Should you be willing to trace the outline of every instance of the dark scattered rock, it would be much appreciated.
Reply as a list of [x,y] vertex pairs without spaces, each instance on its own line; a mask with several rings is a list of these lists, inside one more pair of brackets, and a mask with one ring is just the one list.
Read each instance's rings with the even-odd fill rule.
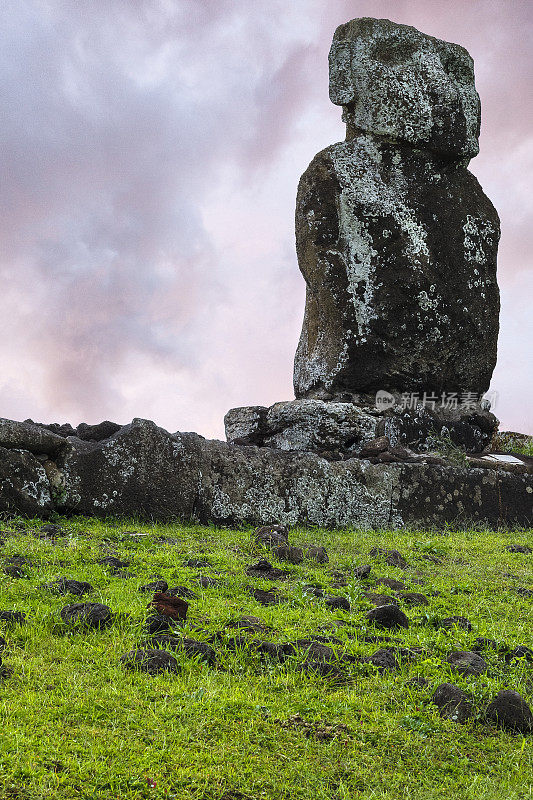
[[209,561],[205,559],[200,559],[192,558],[185,561],[184,564],[185,567],[201,569],[208,569],[213,565]]
[[519,645],[509,652],[506,656],[506,661],[509,663],[516,659],[524,659],[531,664],[533,661],[533,650],[525,645]]
[[20,555],[13,555],[6,558],[4,563],[11,565],[19,566],[19,567],[24,565],[31,566],[31,562],[27,557]]
[[279,594],[277,590],[274,587],[269,590],[251,589],[251,593],[255,600],[265,606],[275,605],[282,602],[283,598]]
[[364,657],[359,660],[363,663],[368,663],[372,664],[381,670],[393,670],[399,668],[402,662],[410,662],[416,659],[417,655],[414,651],[404,648],[396,647],[390,648],[381,648],[369,657]]
[[179,597],[170,595],[160,591],[156,591],[152,600],[149,605],[154,607],[157,613],[168,617],[174,620],[185,620],[187,615],[188,605],[187,601]]
[[21,422],[0,418],[0,447],[22,451],[40,455],[45,454],[54,456],[60,453],[66,444],[65,439],[29,420]]
[[146,584],[139,587],[139,592],[146,593],[164,593],[168,590],[168,585],[167,581],[161,579]]
[[170,588],[166,589],[166,594],[175,597],[179,597],[187,599],[197,599],[197,595],[191,590],[187,587],[183,586],[178,586]]
[[146,632],[150,635],[171,630],[173,621],[167,616],[159,613],[150,615],[146,618],[145,627]]
[[351,607],[349,601],[345,597],[337,596],[327,596],[325,599],[325,606],[331,610],[336,610],[338,609],[346,611],[350,611]]
[[386,578],[381,578],[377,580],[377,584],[386,586],[389,588],[396,590],[402,590],[406,589],[406,585],[402,582],[391,578],[385,577]]
[[99,560],[98,563],[103,566],[109,567],[113,573],[114,572],[119,571],[129,566],[130,562],[118,558],[113,556],[108,556]]
[[225,625],[225,629],[237,629],[252,634],[274,630],[262,620],[253,616],[244,616],[236,620],[230,622]]
[[0,651],[2,651],[5,647],[7,643],[4,637],[0,636]]
[[505,690],[499,692],[488,706],[485,712],[485,718],[489,721],[494,723],[499,727],[515,732],[525,733],[529,733],[533,731],[533,715],[530,708],[526,702],[517,691],[510,690]]
[[398,600],[394,597],[384,594],[380,594],[369,592],[365,592],[364,597],[377,607],[381,606],[390,605],[399,605]]
[[488,665],[484,659],[477,653],[472,651],[457,651],[449,654],[446,660],[454,670],[464,675],[478,675],[484,673],[488,669]]
[[0,622],[5,622],[11,625],[16,624],[24,624],[26,621],[26,616],[24,612],[9,610],[0,610]]
[[175,650],[181,650],[190,658],[198,657],[213,666],[217,664],[217,660],[215,651],[208,643],[190,638],[162,633],[153,637],[150,641],[162,648],[166,647]]
[[67,531],[59,525],[50,523],[41,526],[37,532],[40,538],[49,538],[65,536],[67,533]]
[[176,659],[165,650],[145,648],[133,650],[127,653],[120,658],[120,662],[128,669],[147,673],[153,675],[164,671],[177,672],[179,667]]
[[501,650],[501,648],[496,641],[490,638],[482,637],[477,637],[474,642],[472,649],[475,653],[476,652],[493,649],[491,650],[497,651]]
[[370,551],[370,556],[382,558],[390,566],[397,567],[404,569],[408,567],[408,564],[404,557],[396,550],[389,550],[377,547],[373,547]]
[[22,567],[15,564],[8,564],[3,566],[3,573],[12,578],[23,578],[28,576]]
[[326,550],[323,546],[307,545],[304,547],[306,557],[319,563],[329,563],[329,558]]
[[214,578],[210,576],[203,576],[201,575],[196,577],[196,581],[201,587],[206,588],[211,588],[215,587],[220,583],[219,579]]
[[406,682],[406,685],[415,689],[426,689],[429,685],[429,681],[425,678],[421,676],[415,676]]
[[56,594],[62,595],[71,594],[78,596],[91,593],[94,591],[94,587],[90,583],[64,577],[61,577],[54,581],[42,584],[40,588],[48,590]]
[[272,547],[280,545],[288,544],[288,539],[289,533],[287,527],[283,525],[268,525],[266,526],[262,526],[256,529],[253,534],[255,541],[268,547]]
[[395,605],[390,604],[376,607],[365,614],[367,620],[379,627],[387,629],[408,628],[409,624],[407,616]]
[[79,439],[86,441],[102,441],[108,439],[120,430],[122,426],[107,420],[94,425],[89,425],[85,423],[81,423],[77,426],[76,435]]
[[71,625],[75,624],[85,628],[91,628],[96,629],[108,627],[113,621],[113,615],[110,608],[106,605],[98,603],[75,603],[62,608],[60,612],[61,619],[67,624]]
[[253,649],[261,655],[266,656],[274,660],[282,662],[286,660],[290,656],[295,655],[296,651],[295,646],[288,642],[279,644],[266,641],[259,642],[254,642],[252,645]]
[[455,685],[447,683],[442,683],[436,690],[431,699],[434,704],[438,707],[440,715],[443,717],[459,723],[463,723],[473,716],[474,711],[473,706],[465,692]]
[[345,672],[340,667],[335,664],[323,661],[316,661],[312,659],[307,659],[300,665],[300,671],[318,676],[337,683],[343,683],[347,682],[347,677]]
[[284,570],[273,567],[273,565],[265,559],[260,559],[256,564],[249,566],[246,570],[246,574],[252,577],[256,577],[263,578],[267,580],[278,580],[287,577],[287,574]]
[[314,661],[322,660],[323,661],[327,661],[336,660],[335,651],[330,647],[325,644],[318,642],[313,638],[301,638],[292,643],[294,647],[305,650],[306,659]]
[[461,616],[453,616],[436,621],[435,625],[439,628],[450,629],[457,627],[467,631],[471,631],[472,627],[471,623],[465,618]]
[[327,595],[324,589],[318,586],[314,585],[307,585],[303,587],[303,591],[307,594],[309,594],[319,598],[323,598]]
[[286,561],[293,564],[300,564],[303,560],[303,552],[301,548],[285,544],[276,546],[273,550],[273,555],[280,560]]
[[505,547],[508,552],[514,553],[529,554],[533,552],[533,549],[529,546],[517,544],[512,544]]
[[517,594],[525,598],[533,598],[533,590],[528,588],[522,587],[517,587],[515,590]]
[[352,574],[355,579],[365,579],[369,577],[371,570],[371,565],[361,565],[356,567],[352,570]]
[[398,596],[406,605],[411,606],[425,606],[429,605],[429,601],[427,597],[421,593],[411,592],[399,592]]

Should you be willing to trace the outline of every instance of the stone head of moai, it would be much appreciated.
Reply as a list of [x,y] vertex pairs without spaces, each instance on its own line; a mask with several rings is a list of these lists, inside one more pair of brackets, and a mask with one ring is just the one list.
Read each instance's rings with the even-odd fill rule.
[[333,144],[318,153],[300,179],[296,207],[296,244],[299,267],[306,281],[306,303],[303,327],[295,359],[294,384],[296,397],[343,400],[371,396],[381,390],[396,394],[415,393],[480,395],[488,389],[496,361],[499,303],[495,268],[500,225],[497,213],[466,165],[478,151],[481,105],[475,88],[472,59],[462,47],[427,36],[413,28],[387,21],[363,18],[341,25],[335,33],[329,59],[331,100],[342,107],[347,129],[346,141]]
[[478,140],[480,129],[480,101],[475,86],[473,60],[463,47],[425,35],[414,28],[378,19],[363,18],[353,20],[338,27],[334,35],[329,57],[330,99],[334,104],[343,106],[343,119],[347,125],[347,139],[352,138],[360,130],[432,150],[451,157],[470,159],[479,152]]

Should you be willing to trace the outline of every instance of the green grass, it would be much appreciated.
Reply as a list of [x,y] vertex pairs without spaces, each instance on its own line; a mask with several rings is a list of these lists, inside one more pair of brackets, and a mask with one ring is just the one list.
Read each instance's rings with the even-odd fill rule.
[[[522,800],[533,796],[532,736],[513,735],[485,724],[480,717],[462,726],[441,718],[429,698],[438,684],[451,681],[471,694],[480,710],[502,688],[515,688],[533,706],[533,668],[522,660],[509,665],[493,650],[483,655],[490,664],[487,674],[466,678],[455,675],[443,661],[451,650],[469,650],[477,636],[488,636],[510,646],[531,645],[532,600],[515,594],[513,587],[532,587],[532,555],[510,554],[504,548],[510,541],[533,545],[533,532],[446,531],[438,532],[292,530],[291,542],[323,544],[328,550],[330,564],[277,565],[290,571],[290,580],[276,583],[289,602],[263,608],[246,591],[247,585],[265,589],[272,584],[245,576],[245,566],[268,552],[252,542],[250,532],[181,525],[150,525],[76,518],[62,522],[70,533],[55,544],[35,537],[28,529],[14,531],[16,520],[3,526],[12,530],[3,547],[3,557],[19,553],[33,560],[27,578],[0,577],[0,608],[24,611],[29,622],[0,631],[7,641],[2,660],[15,671],[0,686],[1,739],[0,758],[0,799],[37,800],[44,798],[193,798],[197,800],[346,800],[350,798],[488,800]],[[442,593],[430,598],[430,606],[407,609],[411,628],[399,635],[405,646],[426,648],[418,661],[384,675],[361,662],[348,666],[346,683],[334,683],[298,672],[299,657],[282,663],[262,661],[251,650],[232,652],[217,644],[220,669],[176,653],[181,672],[154,676],[128,672],[119,664],[119,657],[139,644],[148,597],[137,590],[157,572],[170,583],[189,586],[199,597],[190,601],[187,635],[204,640],[243,614],[257,616],[275,629],[264,638],[282,642],[318,633],[333,618],[355,621],[354,639],[341,627],[336,635],[352,655],[370,655],[381,645],[362,642],[364,634],[381,633],[365,623],[364,613],[371,608],[362,591],[393,592],[374,583],[379,575],[402,579],[412,591]],[[87,600],[102,602],[125,615],[104,631],[67,633],[59,623],[59,609],[78,598],[57,596],[37,586],[61,575],[89,581],[96,590]],[[303,585],[314,582],[350,599],[352,612],[330,612],[320,600],[304,594]],[[131,561],[132,579],[119,579],[95,562],[111,549]],[[202,572],[221,578],[217,588],[202,589],[193,581],[199,570],[182,566],[187,557],[207,557],[214,566]],[[298,713],[308,723],[344,726],[331,740],[322,740],[301,726],[280,725]],[[364,582],[349,579],[346,588],[332,589],[334,569],[348,573],[354,565],[372,563],[371,578]],[[411,565],[405,571],[368,556],[373,545],[398,549]],[[473,631],[435,629],[434,619],[453,615],[465,616],[473,623]],[[419,674],[431,682],[424,690],[409,687],[408,680]],[[125,530],[149,533],[134,539]]]

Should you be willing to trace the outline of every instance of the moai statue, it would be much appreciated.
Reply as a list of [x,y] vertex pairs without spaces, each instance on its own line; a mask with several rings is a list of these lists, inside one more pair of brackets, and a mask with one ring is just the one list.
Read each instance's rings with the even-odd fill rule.
[[414,28],[384,20],[361,18],[337,28],[330,53],[330,99],[342,108],[347,130],[346,141],[329,146],[315,157],[300,180],[297,198],[296,229],[298,263],[307,284],[305,318],[295,361],[294,384],[296,397],[349,401],[357,396],[369,402],[379,389],[392,393],[423,392],[436,396],[446,393],[479,395],[487,391],[496,360],[499,302],[496,272],[499,216],[466,165],[479,150],[480,104],[474,81],[473,62],[465,48],[422,34]]

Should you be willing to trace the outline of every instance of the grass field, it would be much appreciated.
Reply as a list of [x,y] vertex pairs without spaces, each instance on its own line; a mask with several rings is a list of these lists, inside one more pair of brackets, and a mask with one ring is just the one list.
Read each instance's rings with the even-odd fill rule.
[[[507,663],[502,653],[491,649],[482,653],[490,668],[483,675],[464,677],[452,671],[444,658],[453,650],[470,650],[477,636],[491,637],[503,646],[532,645],[533,598],[517,594],[516,588],[533,588],[533,555],[506,552],[509,542],[533,546],[533,532],[445,531],[440,532],[292,530],[291,542],[324,545],[329,555],[328,564],[279,562],[251,538],[251,531],[177,525],[151,525],[77,518],[59,521],[67,533],[53,541],[34,536],[41,522],[13,520],[4,523],[2,559],[23,555],[31,563],[22,565],[23,577],[0,576],[0,608],[25,612],[26,624],[0,624],[6,645],[2,653],[4,666],[14,670],[0,685],[1,740],[0,799],[27,800],[46,798],[191,798],[207,800],[345,800],[349,798],[489,800],[522,800],[533,796],[533,736],[505,732],[483,721],[483,709],[500,688],[516,689],[533,706],[533,664],[521,659]],[[214,644],[218,663],[215,667],[176,650],[179,672],[151,675],[126,670],[118,659],[147,638],[143,628],[150,596],[138,589],[155,575],[193,590],[184,635],[205,641],[242,615],[256,616],[273,629],[259,638],[282,643],[315,635],[336,636],[335,651],[356,657],[336,680],[298,669],[306,655],[299,651],[283,663],[262,657],[251,647],[228,648],[224,636]],[[429,606],[402,607],[409,617],[410,629],[391,633],[406,648],[419,648],[417,659],[385,672],[359,660],[385,645],[363,640],[381,634],[364,616],[373,607],[363,592],[395,592],[376,583],[379,577],[395,578],[428,597]],[[60,622],[59,610],[80,598],[55,594],[39,585],[61,576],[90,582],[95,591],[82,600],[105,603],[117,614],[111,627],[94,631],[72,630]],[[441,718],[430,699],[437,685],[451,681],[470,695],[479,714],[463,725]],[[274,583],[287,601],[263,607],[250,595],[250,587],[268,589],[273,582],[246,576],[245,567],[263,556],[290,575]],[[303,588],[311,583],[350,600],[351,611],[330,611],[322,600]],[[399,550],[410,565],[404,570],[368,555],[374,545]],[[108,554],[128,560],[131,577],[118,577],[97,561]],[[468,618],[473,630],[437,628],[437,620],[455,615]],[[355,565],[372,564],[368,580],[353,578]],[[219,579],[215,585],[204,589],[196,582],[199,573]],[[199,569],[183,565],[190,558],[207,559],[212,566]],[[422,689],[408,682],[417,675],[430,682]],[[331,631],[335,619],[354,623]]]

